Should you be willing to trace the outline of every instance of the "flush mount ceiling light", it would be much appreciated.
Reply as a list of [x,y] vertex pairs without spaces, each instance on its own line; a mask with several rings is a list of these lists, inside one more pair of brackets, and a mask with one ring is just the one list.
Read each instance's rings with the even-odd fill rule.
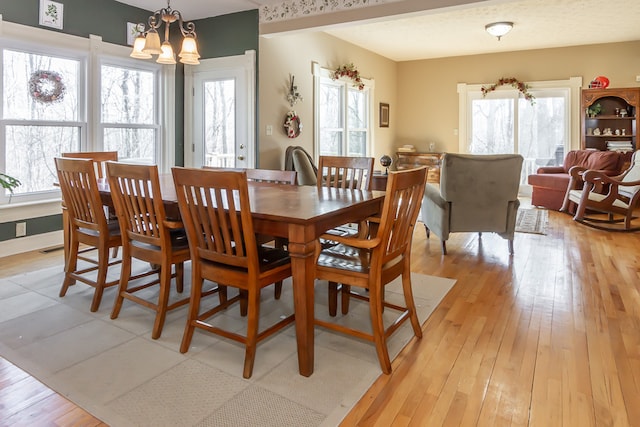
[[[169,30],[171,23],[178,21],[179,27],[183,37],[181,52],[179,54],[180,62],[185,64],[194,65],[199,64],[199,56],[197,45],[195,29],[195,24],[192,22],[185,23],[180,12],[176,10],[172,10],[170,6],[170,0],[167,0],[167,7],[154,12],[148,19],[148,30],[143,23],[138,24],[138,28],[141,33],[135,38],[133,49],[130,55],[132,57],[142,59],[150,59],[154,53],[158,55],[157,62],[163,64],[176,64],[175,55],[172,46],[169,41]],[[165,28],[165,33],[164,42],[161,44],[159,35],[157,30],[161,27],[164,22]]]
[[506,35],[513,27],[513,22],[496,22],[485,25],[485,30],[491,35],[497,37],[499,41],[502,36]]

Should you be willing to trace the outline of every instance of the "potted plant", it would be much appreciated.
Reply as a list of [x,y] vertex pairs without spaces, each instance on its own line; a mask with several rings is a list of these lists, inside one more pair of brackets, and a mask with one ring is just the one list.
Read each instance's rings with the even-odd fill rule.
[[587,108],[587,112],[588,116],[592,118],[595,117],[602,112],[603,112],[603,109],[600,103],[596,103]]
[[3,173],[0,173],[0,184],[4,189],[8,189],[11,193],[13,193],[13,189],[17,187],[21,184],[19,180],[13,177],[7,175]]

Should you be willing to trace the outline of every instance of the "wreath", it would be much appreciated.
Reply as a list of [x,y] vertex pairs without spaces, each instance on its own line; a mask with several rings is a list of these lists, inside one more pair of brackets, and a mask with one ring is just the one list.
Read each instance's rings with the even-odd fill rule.
[[344,65],[340,66],[333,72],[332,77],[333,80],[336,80],[342,77],[347,77],[353,81],[353,87],[357,87],[359,90],[363,90],[365,86],[363,82],[359,72],[355,67],[353,63],[351,63]]
[[302,125],[299,117],[295,111],[289,111],[286,116],[284,123],[284,127],[288,137],[291,138],[295,138],[299,136],[302,128]]
[[39,70],[32,73],[29,82],[29,91],[33,99],[44,104],[48,104],[61,101],[64,97],[66,91],[66,87],[59,73],[52,71]]
[[527,84],[523,83],[512,77],[510,78],[499,78],[498,82],[488,87],[482,87],[481,89],[483,97],[484,97],[490,92],[494,91],[498,86],[505,85],[510,85],[515,88],[520,92],[521,92],[526,100],[530,101],[531,105],[535,104],[535,97],[528,91],[529,87]]

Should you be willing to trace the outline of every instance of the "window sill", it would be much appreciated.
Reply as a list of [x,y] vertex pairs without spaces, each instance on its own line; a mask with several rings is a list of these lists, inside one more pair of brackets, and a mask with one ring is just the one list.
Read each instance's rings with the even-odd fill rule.
[[37,218],[61,213],[61,199],[58,198],[44,200],[19,203],[13,203],[0,205],[0,223],[10,222],[20,220],[32,218]]

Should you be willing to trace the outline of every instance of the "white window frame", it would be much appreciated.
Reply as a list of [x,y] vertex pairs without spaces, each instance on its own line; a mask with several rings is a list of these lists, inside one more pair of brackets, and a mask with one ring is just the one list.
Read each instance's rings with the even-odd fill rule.
[[[314,89],[315,96],[314,97],[314,155],[316,159],[320,157],[320,149],[319,145],[321,129],[319,125],[320,121],[320,109],[318,104],[319,100],[320,86],[324,79],[332,80],[333,70],[321,67],[318,63],[313,63]],[[365,156],[369,156],[372,151],[371,148],[374,143],[374,110],[373,106],[375,82],[374,79],[369,79],[361,78],[364,85],[364,91],[368,91],[368,103],[367,108],[368,126],[366,130]],[[353,81],[344,77],[334,81],[335,84],[342,86],[343,93],[343,97],[345,104],[342,109],[343,113],[343,134],[342,143],[343,153],[347,153],[347,143],[349,130],[346,104],[348,101],[348,89],[352,87]],[[362,130],[362,128],[358,128],[354,130]]]
[[[93,35],[87,38],[4,21],[0,14],[0,49],[6,48],[82,60],[79,93],[79,119],[81,144],[80,149],[84,151],[100,151],[103,145],[100,105],[100,64],[104,61],[115,65],[117,61],[138,68],[156,69],[158,73],[157,119],[155,124],[160,128],[157,133],[156,160],[160,171],[166,174],[175,163],[175,65],[170,66],[129,59],[130,47],[103,42],[101,37]],[[59,190],[45,192],[10,196],[0,192],[0,207],[3,217],[17,219],[33,217],[31,206],[35,204],[41,207],[38,217],[60,213],[59,208],[60,194]],[[5,170],[5,155],[0,156],[0,172]],[[4,153],[5,137],[1,134],[0,149]],[[7,125],[17,121],[2,121],[1,133]],[[0,74],[0,95],[2,91],[3,78]],[[24,125],[29,123],[19,119],[19,124]],[[63,122],[72,126],[75,122]],[[0,109],[0,121],[3,116]]]
[[101,98],[102,66],[110,66],[130,69],[136,71],[144,71],[153,72],[155,79],[155,87],[154,100],[155,110],[152,124],[107,123],[102,121],[102,112],[98,107],[96,126],[96,134],[94,139],[99,143],[99,149],[104,151],[104,132],[106,128],[112,129],[116,128],[123,129],[151,129],[155,130],[155,145],[154,160],[158,161],[164,157],[161,142],[161,128],[160,124],[161,104],[158,100],[161,96],[161,65],[151,62],[129,59],[107,55],[102,55],[98,60],[100,65],[97,68],[98,80],[99,84],[95,85],[100,89],[97,94],[99,102],[96,104],[101,106]]
[[[570,124],[567,128],[568,134],[566,139],[565,152],[579,147],[580,123],[580,92],[582,85],[582,77],[570,77],[569,79],[563,80],[544,81],[526,82],[530,90],[561,89],[565,89],[569,91],[568,96],[568,107],[566,122]],[[488,87],[492,83],[480,84],[470,84],[462,83],[457,85],[457,89],[459,96],[459,153],[468,153],[469,139],[470,135],[469,130],[471,126],[471,100],[482,98],[482,87]],[[504,98],[512,96],[516,98],[520,95],[518,91],[509,85],[504,85],[496,88],[496,90],[487,94],[486,98]]]

